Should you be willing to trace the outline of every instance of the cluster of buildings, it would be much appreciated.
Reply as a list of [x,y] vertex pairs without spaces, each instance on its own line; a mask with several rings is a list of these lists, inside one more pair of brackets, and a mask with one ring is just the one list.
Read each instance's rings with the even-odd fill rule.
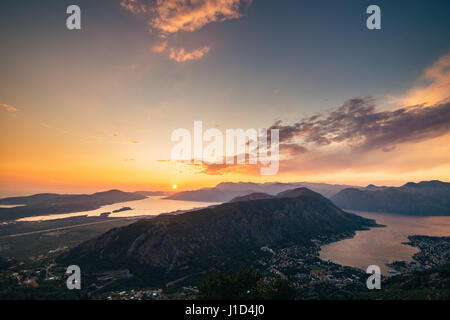
[[450,237],[439,237],[417,236],[410,236],[407,244],[417,248],[421,251],[413,255],[414,261],[409,262],[401,261],[397,261],[389,265],[389,266],[402,273],[405,273],[430,269],[441,266],[450,262]]
[[131,290],[125,291],[127,290],[117,292],[115,291],[110,292],[106,294],[106,299],[109,300],[147,300],[156,299],[160,298],[163,293],[163,289],[148,289],[146,290]]
[[0,280],[8,279],[12,280],[20,286],[29,287],[38,287],[42,281],[53,281],[60,280],[63,278],[57,274],[59,272],[54,272],[53,268],[57,265],[53,264],[47,264],[42,266],[30,267],[26,267],[24,263],[22,262],[13,266],[7,270],[3,270],[0,274]]
[[264,258],[262,258],[258,261],[261,267],[270,273],[275,274],[283,278],[289,278],[297,283],[301,287],[316,283],[324,282],[336,285],[338,287],[343,287],[348,285],[363,282],[365,274],[362,270],[338,265],[329,261],[324,261],[319,258],[319,253],[321,242],[316,240],[315,246],[301,246],[295,245],[279,249],[273,249],[266,247],[262,247],[261,250],[266,253]]

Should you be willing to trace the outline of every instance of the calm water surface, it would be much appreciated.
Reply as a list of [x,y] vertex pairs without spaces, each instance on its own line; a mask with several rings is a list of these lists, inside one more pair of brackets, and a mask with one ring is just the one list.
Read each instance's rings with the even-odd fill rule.
[[19,219],[19,221],[40,221],[65,218],[76,216],[88,215],[89,216],[98,216],[102,213],[107,212],[111,212],[125,207],[129,207],[133,209],[116,213],[111,213],[109,217],[127,217],[147,215],[153,215],[180,210],[186,210],[214,205],[217,203],[205,202],[185,201],[162,199],[164,197],[149,197],[144,199],[118,203],[111,205],[106,205],[96,210],[86,211],[64,214],[56,214],[30,217]]
[[370,265],[374,264],[380,266],[382,273],[386,275],[389,268],[385,265],[396,260],[412,261],[412,256],[419,250],[413,247],[401,243],[408,241],[407,236],[412,235],[445,236],[450,236],[450,217],[414,217],[380,213],[374,213],[350,211],[363,217],[374,219],[379,223],[387,226],[383,228],[373,228],[367,231],[357,231],[355,237],[328,244],[322,247],[320,254],[321,259],[326,260],[330,260],[338,264],[355,267],[365,270]]

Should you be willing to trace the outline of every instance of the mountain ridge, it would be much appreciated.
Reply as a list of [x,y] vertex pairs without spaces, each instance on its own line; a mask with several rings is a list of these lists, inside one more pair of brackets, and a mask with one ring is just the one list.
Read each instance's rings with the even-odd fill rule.
[[409,182],[399,187],[378,187],[369,185],[367,188],[348,188],[341,191],[331,198],[335,204],[344,209],[355,210],[381,212],[402,214],[416,216],[450,216],[450,183],[437,180],[423,181],[417,183]]
[[172,216],[159,216],[152,219],[144,219],[125,227],[113,229],[99,237],[86,242],[70,251],[60,258],[66,263],[76,264],[85,269],[109,269],[126,268],[140,275],[139,279],[147,278],[150,284],[159,284],[204,271],[215,265],[227,266],[253,263],[260,253],[260,247],[268,245],[274,247],[288,243],[297,243],[307,246],[313,245],[311,240],[317,237],[341,234],[376,226],[375,222],[343,211],[321,195],[308,190],[308,194],[304,193],[294,197],[277,198],[225,203],[217,206]]
[[289,183],[275,182],[256,183],[252,182],[221,182],[214,187],[178,192],[167,197],[167,199],[192,201],[213,202],[228,202],[234,198],[253,193],[266,193],[271,195],[275,195],[282,191],[289,190],[301,187],[305,187],[311,190],[319,193],[326,197],[330,197],[343,189],[353,186],[345,185],[320,183],[302,182]]
[[69,213],[81,211],[95,210],[104,205],[108,205],[116,203],[145,199],[146,196],[135,193],[126,192],[115,189],[89,194],[67,194],[45,193],[37,194],[29,196],[17,197],[11,197],[0,199],[0,204],[7,205],[24,205],[22,206],[7,208],[0,208],[0,221],[4,221],[42,215]]

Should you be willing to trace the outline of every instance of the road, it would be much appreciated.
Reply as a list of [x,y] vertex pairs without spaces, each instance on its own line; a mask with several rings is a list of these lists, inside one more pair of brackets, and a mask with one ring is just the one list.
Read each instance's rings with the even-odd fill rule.
[[67,226],[48,229],[34,231],[15,234],[3,236],[0,237],[0,239],[4,239],[17,237],[30,235],[34,234],[45,233],[55,231],[70,229],[80,227],[91,225],[106,223],[109,223],[117,221],[128,220],[134,220],[137,218],[135,217],[126,217],[124,218],[114,218],[114,220],[99,221],[95,222],[86,223]]

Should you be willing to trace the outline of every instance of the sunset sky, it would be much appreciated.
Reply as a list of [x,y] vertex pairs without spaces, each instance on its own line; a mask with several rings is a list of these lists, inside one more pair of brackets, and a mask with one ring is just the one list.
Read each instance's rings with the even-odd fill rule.
[[[308,181],[365,185],[369,183],[399,185],[406,182],[437,179],[450,182],[450,1],[375,1],[171,0],[84,0],[70,1],[58,0],[28,1],[0,1],[0,195],[20,194],[52,191],[71,192],[89,192],[115,188],[126,190],[169,190],[174,184],[181,190],[212,186],[223,181]],[[276,128],[280,130],[281,168],[276,176],[262,176],[251,165],[220,167],[169,162],[172,146],[170,135],[177,128],[193,129],[194,120],[202,120],[204,128],[217,128],[224,131],[228,128]],[[82,29],[70,31],[66,28],[66,7],[72,4],[80,5],[82,15]],[[365,9],[372,4],[381,6],[382,30],[367,30]]]

